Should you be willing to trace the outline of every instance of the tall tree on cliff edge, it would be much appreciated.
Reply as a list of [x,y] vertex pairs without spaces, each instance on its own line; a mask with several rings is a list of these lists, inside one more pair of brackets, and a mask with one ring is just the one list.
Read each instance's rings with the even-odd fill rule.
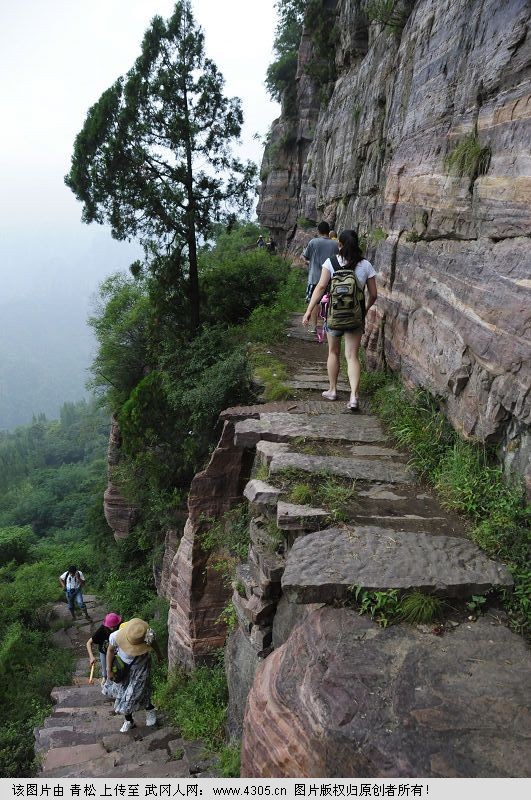
[[154,18],[144,37],[141,54],[130,71],[114,83],[89,110],[85,123],[75,142],[71,169],[64,181],[83,204],[82,221],[110,224],[113,237],[123,240],[137,238],[143,246],[148,267],[155,276],[160,295],[167,301],[178,292],[184,275],[189,297],[191,329],[196,331],[200,317],[196,237],[207,235],[213,223],[221,221],[236,208],[247,209],[250,203],[249,192],[255,181],[256,167],[249,162],[243,163],[232,155],[231,148],[239,139],[243,118],[239,99],[227,99],[223,93],[224,80],[214,63],[204,55],[204,34],[194,21],[189,0],[177,2],[171,19]]

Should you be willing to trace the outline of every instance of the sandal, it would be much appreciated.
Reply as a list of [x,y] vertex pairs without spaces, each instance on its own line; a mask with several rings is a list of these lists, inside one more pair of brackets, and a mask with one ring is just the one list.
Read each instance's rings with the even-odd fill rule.
[[356,398],[355,400],[351,399],[347,404],[347,409],[352,410],[350,411],[355,411],[359,410],[358,399]]
[[337,400],[337,392],[332,390],[322,391],[322,397],[326,399],[326,400],[333,401]]

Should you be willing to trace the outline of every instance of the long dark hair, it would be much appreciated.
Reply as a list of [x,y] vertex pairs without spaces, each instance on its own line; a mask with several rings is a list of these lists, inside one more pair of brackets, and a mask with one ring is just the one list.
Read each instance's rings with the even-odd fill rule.
[[339,236],[339,241],[342,245],[341,254],[344,259],[346,259],[347,263],[344,268],[353,270],[356,266],[363,258],[363,254],[360,247],[358,235],[356,231],[348,229],[341,232]]

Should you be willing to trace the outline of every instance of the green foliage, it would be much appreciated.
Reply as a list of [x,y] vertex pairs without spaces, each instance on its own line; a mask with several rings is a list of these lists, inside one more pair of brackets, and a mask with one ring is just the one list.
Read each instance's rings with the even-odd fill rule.
[[241,504],[224,513],[218,520],[205,520],[205,527],[201,535],[201,543],[204,550],[208,553],[213,555],[213,565],[222,575],[226,586],[230,587],[234,579],[237,565],[247,559],[249,544],[249,515],[246,504]]
[[149,363],[148,346],[148,334],[152,313],[146,283],[134,281],[119,273],[108,278],[101,284],[99,296],[100,304],[98,311],[88,320],[98,342],[98,351],[91,368],[92,376],[91,387],[100,391],[104,390],[110,407],[116,408],[127,399],[128,395],[145,373]]
[[190,675],[179,669],[168,676],[167,683],[159,683],[155,690],[153,701],[157,707],[164,711],[171,722],[180,730],[183,737],[190,740],[201,739],[210,750],[215,751],[224,746],[224,726],[226,718],[228,695],[224,668],[221,659],[212,667],[200,666]]
[[[280,102],[284,93],[289,91],[289,101],[294,99],[295,82],[298,60],[298,52],[295,50],[280,55],[267,69],[265,82],[266,88],[273,100]],[[287,102],[285,106],[291,106],[291,102]]]
[[315,222],[305,217],[299,217],[297,220],[297,226],[303,229],[303,230],[307,230],[311,229],[315,227]]
[[481,146],[476,133],[470,133],[456,145],[450,153],[446,156],[445,164],[448,171],[460,177],[468,176],[471,184],[480,176],[486,174],[490,166],[491,154],[490,146]]
[[371,618],[384,628],[396,620],[400,609],[400,602],[397,590],[377,591],[372,592],[360,587],[350,587],[355,600],[359,607],[359,614],[370,614]]
[[310,34],[312,42],[312,58],[306,65],[305,69],[315,82],[320,91],[321,102],[325,102],[329,95],[329,88],[336,76],[335,65],[335,50],[337,39],[337,30],[335,22],[335,13],[321,0],[277,0],[276,7],[279,18],[274,44],[276,59],[268,68],[266,75],[266,88],[274,100],[283,101],[283,111],[285,116],[296,114],[296,77],[298,61],[298,52],[303,26]]
[[316,498],[317,502],[329,510],[336,521],[344,521],[348,520],[351,513],[351,507],[356,498],[355,483],[347,484],[331,475],[323,474],[320,482],[317,487]]
[[293,503],[303,505],[310,505],[314,500],[314,493],[310,485],[302,482],[298,482],[291,487],[290,496],[290,501]]
[[289,493],[290,501],[294,503],[318,505],[322,506],[338,521],[347,521],[351,516],[352,506],[356,501],[355,483],[324,472],[309,475],[300,470],[287,469],[275,474],[275,478],[280,484],[283,490]]
[[230,325],[238,325],[246,321],[257,306],[269,306],[274,302],[279,288],[285,279],[289,268],[284,259],[271,254],[264,247],[237,255],[221,254],[218,262],[202,272],[200,281],[204,307],[204,317],[210,324],[219,323]]
[[225,625],[228,633],[233,631],[236,629],[238,622],[237,617],[236,610],[231,599],[228,604],[224,607],[219,616],[217,622]]
[[241,743],[234,742],[221,748],[218,754],[219,764],[222,777],[229,778],[236,778],[240,777],[241,765]]
[[0,564],[6,564],[11,561],[19,563],[26,561],[29,555],[29,551],[35,540],[31,527],[27,526],[23,527],[18,527],[0,528]]
[[277,59],[267,68],[265,85],[272,99],[280,102],[283,94],[287,92],[289,96],[285,104],[288,114],[292,109],[293,102],[295,98],[295,82],[298,58],[298,51],[302,30],[306,0],[277,0],[275,6],[279,20],[275,34],[274,45],[274,52]]
[[514,594],[505,594],[505,604],[515,628],[526,634],[531,630],[531,574],[528,567],[531,554],[531,538],[529,522],[529,510],[525,505],[522,485],[508,483],[493,454],[480,444],[463,441],[438,408],[436,400],[426,392],[418,392],[411,398],[400,385],[390,381],[375,392],[372,405],[376,412],[381,416],[398,444],[407,448],[411,456],[411,464],[420,475],[436,487],[446,508],[465,514],[476,524],[470,535],[487,553],[504,561],[511,571],[515,584]]
[[261,464],[256,470],[254,477],[258,480],[261,480],[267,482],[269,478],[269,470],[266,464]]
[[247,336],[251,341],[266,344],[272,344],[284,338],[285,334],[285,325],[289,314],[300,309],[305,293],[304,282],[301,274],[296,271],[291,270],[278,292],[274,303],[270,307],[259,306],[253,310],[245,326]]
[[288,376],[285,365],[272,356],[256,348],[251,352],[250,359],[253,370],[254,379],[263,386],[263,395],[266,402],[286,399],[292,396],[292,391],[285,383]]
[[438,619],[443,615],[444,604],[441,598],[418,591],[405,594],[400,600],[398,618],[410,624],[426,624]]
[[157,279],[156,294],[162,309],[185,280],[189,302],[189,319],[192,331],[199,326],[199,294],[196,238],[208,235],[214,222],[219,222],[226,215],[226,204],[248,210],[256,169],[251,162],[244,164],[231,155],[231,145],[239,140],[243,117],[239,100],[223,96],[223,76],[204,52],[204,35],[195,23],[190,0],[179,0],[167,22],[157,15],[144,35],[140,55],[125,76],[118,79],[89,110],[85,123],[75,142],[71,170],[64,180],[83,204],[83,221],[110,224],[113,237],[124,240],[137,236],[144,247],[148,269]]
[[487,601],[486,597],[482,595],[473,595],[470,600],[466,604],[467,608],[474,614],[481,614]]
[[398,0],[371,0],[367,5],[367,18],[384,26],[387,30],[395,32],[400,32],[404,26],[407,20],[408,14],[407,12],[398,8],[399,4]]

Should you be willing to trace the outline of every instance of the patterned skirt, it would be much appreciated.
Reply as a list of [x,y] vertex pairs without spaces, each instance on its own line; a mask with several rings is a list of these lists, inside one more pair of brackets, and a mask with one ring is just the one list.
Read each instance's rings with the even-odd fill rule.
[[107,697],[115,698],[114,708],[115,712],[121,714],[131,714],[136,711],[145,709],[151,703],[151,663],[150,654],[148,653],[136,659],[131,666],[126,681],[117,684],[108,679],[102,691]]

